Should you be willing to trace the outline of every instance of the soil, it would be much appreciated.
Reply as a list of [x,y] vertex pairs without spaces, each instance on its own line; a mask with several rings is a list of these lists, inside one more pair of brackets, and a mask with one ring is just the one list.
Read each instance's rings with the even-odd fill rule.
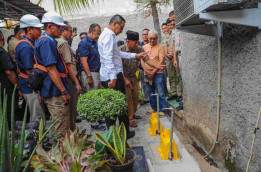
[[[132,162],[134,157],[131,155],[126,155],[124,165],[129,163]],[[112,165],[122,165],[118,163],[115,159],[116,158],[110,158],[114,161],[110,162],[107,163],[110,163]]]

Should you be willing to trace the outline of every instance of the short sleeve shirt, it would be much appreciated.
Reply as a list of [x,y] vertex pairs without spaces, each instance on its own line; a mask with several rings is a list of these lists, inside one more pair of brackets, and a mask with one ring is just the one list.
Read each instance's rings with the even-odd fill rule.
[[89,66],[91,72],[99,72],[101,65],[97,42],[96,42],[93,40],[88,36],[87,36],[82,40],[81,41],[78,46],[78,50],[80,57],[88,57],[87,62]]
[[[161,59],[164,59],[165,55],[163,47],[159,44],[157,44],[153,46],[150,45],[150,44],[146,44],[148,45],[143,46],[144,51],[149,53],[147,53],[149,57],[149,58],[154,60],[156,64],[159,64]],[[151,66],[147,63],[145,63],[146,68],[149,70],[152,70],[156,67]],[[157,72],[160,73],[162,73],[162,71]]]
[[16,71],[15,65],[12,60],[10,56],[6,50],[4,50],[1,46],[0,48],[0,77],[1,89],[1,93],[3,93],[4,88],[8,89],[13,90],[13,86],[14,87],[10,80],[8,78],[5,73],[5,71],[10,70]]
[[173,40],[175,47],[175,51],[181,51],[181,45],[180,32],[178,30],[174,29],[173,32]]
[[62,37],[58,39],[56,39],[57,43],[57,48],[60,49],[61,52],[63,56],[64,60],[65,63],[69,63],[71,64],[74,71],[75,75],[77,75],[76,66],[76,61],[74,57],[73,51],[71,47],[67,41]]
[[8,43],[8,53],[9,53],[11,57],[14,62],[16,61],[15,56],[15,49],[19,41],[20,40],[14,37],[11,37],[10,41]]
[[[138,69],[138,64],[139,66],[140,59],[136,58],[132,58],[134,59],[122,59],[123,65],[123,73],[126,78],[130,80],[133,85],[137,83],[138,81],[135,73]],[[135,53],[139,53],[144,52],[144,51],[141,46],[138,46],[134,51],[130,51],[127,45],[128,44],[125,44],[119,47],[119,48],[121,51]],[[147,57],[144,59],[145,63],[148,59],[149,61],[149,57]]]
[[[25,36],[21,39],[29,42],[22,42],[24,41],[19,42],[15,50],[15,56],[17,65],[21,73],[27,75],[26,70],[28,70],[32,69],[35,62],[34,59],[34,51],[33,47],[28,43],[31,43],[34,47],[34,42]],[[30,88],[29,88],[27,84],[26,85],[27,80],[26,78],[20,77],[19,78],[19,86],[22,93],[31,93],[34,91]]]
[[[47,67],[50,65],[55,65],[58,72],[63,74],[67,72],[66,69],[63,59],[57,48],[57,42],[52,37],[45,33],[43,33],[47,36],[43,36],[36,41],[35,43],[35,47],[34,52],[36,59],[39,64],[44,66]],[[57,87],[52,81],[49,75],[47,75],[44,80],[44,84],[42,88],[41,89],[40,93],[42,97],[47,98],[55,96],[60,96],[61,94],[60,90]],[[63,84],[67,91],[69,91],[68,86],[66,79],[67,78],[61,77],[61,80]]]
[[164,47],[168,47],[168,50],[169,52],[173,52],[172,45],[173,47],[173,40],[170,32],[169,32],[167,33],[166,33],[162,41],[161,45]]

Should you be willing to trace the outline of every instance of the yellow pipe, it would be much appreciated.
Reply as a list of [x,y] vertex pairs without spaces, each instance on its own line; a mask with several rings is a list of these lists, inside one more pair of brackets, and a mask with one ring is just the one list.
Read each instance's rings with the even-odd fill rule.
[[222,54],[222,50],[221,37],[219,37],[218,40],[218,86],[217,103],[217,114],[216,131],[216,137],[215,141],[212,146],[210,150],[204,157],[205,158],[206,158],[211,154],[214,149],[216,144],[220,142],[218,141],[219,135],[220,119],[220,113],[221,97],[221,83],[222,71],[221,64]]

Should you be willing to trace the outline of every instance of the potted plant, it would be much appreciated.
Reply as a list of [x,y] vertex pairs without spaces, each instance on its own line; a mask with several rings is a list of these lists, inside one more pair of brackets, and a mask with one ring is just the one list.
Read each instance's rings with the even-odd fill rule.
[[73,132],[68,132],[65,136],[61,143],[56,145],[53,149],[48,152],[45,151],[39,143],[37,146],[37,155],[34,155],[31,161],[32,168],[37,171],[47,171],[76,172],[83,172],[92,171],[96,169],[102,168],[104,170],[109,170],[109,168],[104,164],[110,160],[101,160],[104,156],[104,154],[100,154],[92,155],[92,153],[88,153],[93,146],[93,142],[88,139],[92,136],[87,134],[86,136],[85,131],[79,132],[79,127]]
[[125,95],[119,91],[118,91],[111,89],[100,89],[96,90],[90,91],[83,95],[79,97],[77,105],[77,110],[80,116],[86,118],[87,121],[91,122],[95,122],[103,118],[103,117],[108,118],[115,120],[116,119],[118,115],[122,115],[123,114],[127,111],[127,103],[126,105]]
[[[135,152],[131,149],[127,149],[126,138],[126,129],[123,123],[121,123],[121,124],[118,130],[117,130],[115,126],[111,126],[110,129],[112,132],[112,139],[108,134],[107,136],[109,137],[105,137],[100,133],[95,131],[95,135],[97,139],[101,144],[105,145],[108,150],[109,150],[111,154],[106,157],[107,160],[112,160],[107,162],[113,172],[123,172],[121,171],[127,172],[131,172],[133,171],[133,167],[136,156]],[[108,142],[112,140],[112,143]]]

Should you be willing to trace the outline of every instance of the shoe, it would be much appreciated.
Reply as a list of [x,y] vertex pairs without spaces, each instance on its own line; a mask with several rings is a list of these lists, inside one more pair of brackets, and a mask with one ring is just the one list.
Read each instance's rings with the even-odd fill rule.
[[127,135],[127,140],[135,136],[135,131],[130,131]]
[[177,95],[173,95],[173,96],[168,97],[167,101],[168,101],[172,100],[177,99]]
[[129,126],[135,128],[138,126],[134,120],[129,122]]
[[183,105],[178,106],[176,109],[179,110],[177,111],[184,110],[183,107]]
[[165,117],[165,113],[163,112],[159,112],[159,118],[161,118]]
[[155,111],[152,109],[151,109],[145,113],[148,115],[149,115],[156,112],[157,111]]
[[183,107],[183,102],[179,102],[180,107],[182,105]]
[[102,119],[103,120],[99,120],[98,123],[101,124],[105,124],[106,122],[106,121]]
[[136,119],[142,119],[142,117],[138,115],[133,114],[133,118]]
[[106,130],[106,127],[99,124],[97,125],[91,125],[91,129],[94,130],[102,131]]
[[177,96],[176,102],[177,101],[178,102],[182,102],[183,100],[182,96]]
[[78,123],[82,122],[82,121],[81,117],[77,116],[76,119],[76,121],[74,122]]

